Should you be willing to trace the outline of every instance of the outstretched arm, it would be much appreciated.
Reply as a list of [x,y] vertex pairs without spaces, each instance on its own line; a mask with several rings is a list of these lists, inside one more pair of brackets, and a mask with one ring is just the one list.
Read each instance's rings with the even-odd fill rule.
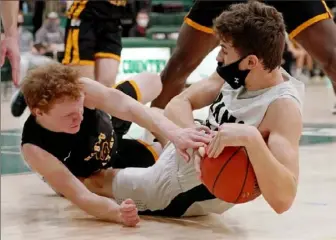
[[185,154],[185,150],[189,148],[197,148],[206,144],[212,139],[201,131],[202,130],[208,131],[206,127],[201,127],[193,129],[182,129],[167,118],[158,112],[140,103],[122,92],[112,88],[108,88],[97,82],[87,78],[81,78],[86,96],[86,102],[88,99],[90,105],[102,110],[114,116],[127,121],[134,122],[152,132],[158,133],[174,143],[180,153],[188,160],[188,156]]
[[[111,199],[97,195],[89,191],[80,180],[75,177],[59,160],[49,153],[34,145],[30,144],[24,144],[22,148],[22,152],[25,160],[33,170],[43,176],[44,178],[54,190],[62,195],[85,212],[100,219],[124,224],[128,226],[135,226],[139,220],[136,213],[129,220],[128,216],[123,215],[123,209],[115,202]],[[136,212],[135,205],[134,208]]]

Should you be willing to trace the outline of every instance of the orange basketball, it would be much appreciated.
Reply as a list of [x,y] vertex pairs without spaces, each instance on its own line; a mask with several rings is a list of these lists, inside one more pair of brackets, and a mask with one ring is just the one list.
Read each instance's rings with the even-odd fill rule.
[[211,158],[205,157],[201,162],[201,171],[203,182],[210,192],[218,198],[226,202],[238,204],[248,202],[253,200],[261,194],[253,168],[250,162],[245,147],[225,147],[220,156],[216,158]]

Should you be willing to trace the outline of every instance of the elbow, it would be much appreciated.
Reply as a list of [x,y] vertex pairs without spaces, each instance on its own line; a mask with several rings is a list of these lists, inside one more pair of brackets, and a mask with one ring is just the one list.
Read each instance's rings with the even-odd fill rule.
[[293,204],[295,198],[295,194],[293,195],[292,195],[284,197],[280,197],[274,201],[274,202],[270,204],[274,211],[278,214],[282,214],[289,210]]
[[296,197],[297,189],[297,185],[294,183],[284,189],[273,192],[271,194],[272,197],[267,199],[267,201],[273,210],[278,214],[282,214],[289,210],[292,206]]
[[182,104],[187,100],[185,96],[182,91],[182,93],[179,94],[173,97],[166,106],[165,110],[166,109],[170,109],[171,110],[178,107]]
[[279,191],[279,192],[276,196],[275,200],[274,200],[273,204],[271,204],[272,207],[277,214],[282,214],[289,210],[292,206],[296,197],[297,191],[297,180],[294,176],[292,179],[293,180],[290,185],[289,184],[285,191]]
[[273,206],[274,211],[278,214],[279,214],[279,215],[284,213],[290,209],[292,205],[292,201],[283,201],[285,202],[280,202]]
[[170,100],[170,101],[166,106],[164,110],[164,115],[168,118],[174,114],[178,108],[178,106],[180,106],[183,100],[182,96],[180,95],[178,95],[176,96]]
[[153,92],[153,96],[150,96],[154,99],[159,96],[163,88],[163,87],[160,75],[154,73],[150,73],[146,72],[145,73],[141,73],[145,76],[144,79],[146,79],[148,81],[148,85],[152,91]]
[[159,75],[155,73],[144,72],[139,74],[134,78],[141,79],[141,83],[139,87],[140,91],[144,91],[145,95],[144,93],[141,97],[141,101],[140,99],[137,99],[143,103],[147,103],[152,101],[157,98],[160,94],[163,88],[161,79],[160,75]]

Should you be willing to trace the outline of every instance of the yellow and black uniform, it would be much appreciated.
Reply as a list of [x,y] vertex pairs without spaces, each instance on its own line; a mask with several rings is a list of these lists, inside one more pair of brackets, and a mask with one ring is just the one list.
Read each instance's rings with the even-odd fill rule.
[[[302,31],[317,22],[327,19],[332,19],[332,15],[324,0],[298,1],[282,1],[264,0],[263,2],[274,7],[283,14],[289,36],[292,39],[298,35]],[[228,8],[231,4],[238,3],[243,3],[248,1],[233,1],[217,0],[219,1],[211,0],[196,0],[189,13],[185,18],[185,23],[198,30],[208,33],[213,33],[212,24],[213,26],[213,19],[220,15],[222,11]]]
[[[51,154],[61,161],[76,177],[88,177],[99,170],[111,167],[119,168],[132,167],[148,167],[154,164],[158,156],[153,152],[151,147],[138,140],[124,139],[116,134],[119,129],[115,129],[112,123],[111,118],[108,114],[99,110],[84,108],[83,119],[79,132],[75,134],[71,134],[49,131],[38,124],[34,116],[30,115],[26,121],[23,128],[22,139],[21,145],[26,144],[33,144],[43,149]],[[135,84],[130,81],[126,81],[116,88],[136,99],[139,97],[136,90],[132,86]]]
[[88,0],[75,0],[67,12],[68,18],[66,29],[65,42],[65,54],[62,62],[63,64],[86,65],[93,65],[95,58],[111,58],[119,61],[122,48],[121,40],[122,34],[121,22],[120,19],[123,15],[125,10],[126,0],[109,0],[102,1]]

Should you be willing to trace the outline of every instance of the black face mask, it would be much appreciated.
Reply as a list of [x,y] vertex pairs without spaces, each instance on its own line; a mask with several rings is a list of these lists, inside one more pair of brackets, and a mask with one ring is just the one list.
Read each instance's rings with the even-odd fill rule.
[[244,57],[237,61],[232,63],[228,65],[224,65],[222,62],[218,62],[218,65],[216,70],[219,75],[234,89],[237,89],[241,87],[241,86],[245,86],[245,80],[250,71],[251,70],[240,70],[239,67],[240,62],[246,58]]

